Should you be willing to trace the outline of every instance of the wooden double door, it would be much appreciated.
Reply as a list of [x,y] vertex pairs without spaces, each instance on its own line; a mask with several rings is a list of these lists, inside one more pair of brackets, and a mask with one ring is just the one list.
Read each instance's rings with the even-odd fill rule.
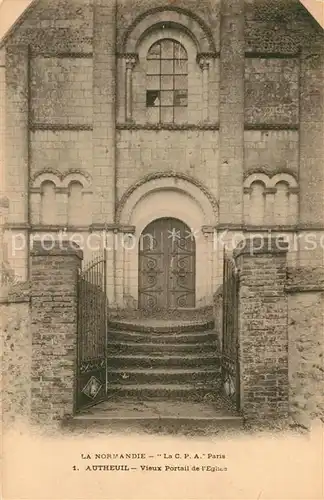
[[195,239],[189,227],[180,220],[171,218],[161,218],[152,222],[144,229],[139,242],[139,308],[144,309],[178,309],[195,307],[195,270],[196,250]]

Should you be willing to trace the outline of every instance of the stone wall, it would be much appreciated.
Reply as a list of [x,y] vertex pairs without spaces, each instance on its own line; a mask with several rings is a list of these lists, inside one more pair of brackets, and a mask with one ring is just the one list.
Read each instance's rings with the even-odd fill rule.
[[324,375],[323,354],[324,308],[324,274],[322,269],[304,268],[306,269],[289,269],[288,274],[288,284],[287,288],[288,298],[288,315],[289,359],[290,415],[297,424],[309,427],[312,420],[321,418],[324,422],[324,390],[323,379]]
[[173,131],[164,130],[158,131],[153,130],[139,131],[125,131],[118,131],[117,150],[118,171],[117,188],[118,198],[120,199],[126,190],[133,184],[147,175],[152,173],[170,171],[188,174],[204,182],[212,193],[217,197],[218,187],[218,174],[217,167],[219,151],[218,131],[201,131],[195,130]]
[[1,388],[1,409],[2,421],[4,426],[10,425],[14,423],[25,423],[29,421],[31,413],[31,369],[32,347],[32,339],[30,317],[30,306],[28,293],[22,293],[20,286],[18,291],[9,294],[2,294],[0,301],[1,343],[1,363],[2,367]]
[[285,124],[296,125],[298,122],[299,88],[298,84],[299,80],[299,63],[298,59],[285,59],[247,58],[245,61],[245,124],[263,124],[274,125]]
[[30,74],[31,94],[30,105],[31,119],[32,123],[37,123],[50,125],[92,125],[92,97],[93,65],[92,58],[72,58],[67,56],[65,57],[45,57],[39,56],[31,58],[30,69]]

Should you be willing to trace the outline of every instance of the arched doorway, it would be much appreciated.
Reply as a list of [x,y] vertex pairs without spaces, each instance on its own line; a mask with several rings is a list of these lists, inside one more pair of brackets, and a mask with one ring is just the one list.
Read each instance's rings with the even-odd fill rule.
[[189,227],[180,220],[172,218],[159,218],[148,225],[143,231],[139,243],[139,309],[178,309],[195,307],[195,282],[196,246],[194,237]]

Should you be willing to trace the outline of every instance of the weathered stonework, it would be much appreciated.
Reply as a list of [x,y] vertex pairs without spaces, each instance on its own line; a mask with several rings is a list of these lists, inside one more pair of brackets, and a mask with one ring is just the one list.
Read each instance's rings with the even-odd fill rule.
[[313,419],[324,419],[323,353],[324,309],[324,274],[318,269],[307,268],[303,269],[289,269],[287,286],[289,319],[288,324],[289,348],[289,379],[290,391],[289,395],[291,416],[296,423],[309,428]]
[[[6,65],[6,189],[11,204],[6,222],[12,231],[8,236],[10,241],[22,234],[27,241],[27,228],[56,231],[74,228],[111,227],[118,223],[120,207],[132,193],[132,187],[151,175],[162,179],[169,170],[196,180],[195,186],[207,186],[217,212],[212,225],[221,224],[221,228],[238,228],[248,235],[250,231],[271,228],[293,232],[298,242],[295,261],[297,265],[321,264],[323,253],[319,247],[324,228],[323,168],[324,148],[323,32],[298,0],[217,0],[195,1],[137,0],[135,4],[127,0],[77,0],[52,2],[41,0],[34,4],[5,39]],[[180,106],[174,123],[160,123],[146,102],[147,78],[146,59],[150,46],[164,37],[172,38],[183,45],[188,56],[188,106]],[[245,182],[250,174],[265,174],[269,178],[280,174],[291,174],[297,185],[281,180],[278,188],[257,185],[261,211],[255,210],[253,189],[247,193]],[[29,264],[27,246],[14,254],[8,242],[9,263],[24,280],[27,276]],[[118,264],[125,271],[108,270],[114,281],[107,286],[124,290],[126,303],[128,295],[125,270],[129,264],[125,253],[125,261]],[[155,191],[152,183],[146,200],[153,220],[169,208],[169,191],[162,192],[166,195],[160,209],[148,202]],[[305,232],[316,227],[318,248],[309,250],[297,230]],[[170,216],[181,219],[182,191],[176,201],[174,187]],[[206,257],[213,270],[207,275],[220,277],[221,269],[217,269],[209,241]],[[213,277],[201,287],[206,299],[212,297],[217,280]],[[139,285],[136,265],[131,271],[134,289]],[[198,233],[212,221],[199,217]],[[66,185],[52,176],[64,176],[71,181]],[[197,205],[205,194],[202,189],[194,201]],[[274,189],[280,191],[278,205]],[[73,170],[81,176],[68,177]],[[133,233],[138,237],[139,228],[133,228]],[[34,186],[36,174],[41,183]],[[91,184],[82,181],[91,178]]]
[[5,427],[9,426],[14,423],[28,423],[31,415],[31,369],[32,347],[32,339],[30,317],[30,306],[28,293],[19,293],[16,289],[10,296],[1,294],[0,305],[1,335],[1,363],[2,367],[1,386],[1,408],[2,422]]

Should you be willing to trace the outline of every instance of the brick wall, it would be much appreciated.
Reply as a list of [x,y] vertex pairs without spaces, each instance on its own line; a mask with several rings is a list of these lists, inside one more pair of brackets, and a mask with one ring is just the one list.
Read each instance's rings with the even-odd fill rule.
[[2,422],[4,426],[20,423],[25,423],[29,421],[31,409],[31,371],[32,341],[30,319],[30,310],[28,293],[23,293],[19,290],[11,295],[1,293],[0,301],[1,343],[1,362],[2,366],[1,389],[1,408]]
[[287,297],[284,290],[286,279],[286,260],[287,246],[281,240],[264,238],[258,242],[251,240],[246,240],[243,249],[235,251],[236,261],[240,274],[239,310],[240,360],[241,394],[241,403],[243,414],[248,419],[268,420],[288,417],[288,345],[287,322]]
[[46,245],[35,242],[32,252],[31,280],[32,284],[31,299],[32,345],[33,352],[32,361],[32,380],[31,387],[32,401],[31,408],[33,420],[37,422],[49,422],[73,414],[76,360],[77,306],[77,274],[82,254],[68,243],[57,244],[52,250],[44,250]]

